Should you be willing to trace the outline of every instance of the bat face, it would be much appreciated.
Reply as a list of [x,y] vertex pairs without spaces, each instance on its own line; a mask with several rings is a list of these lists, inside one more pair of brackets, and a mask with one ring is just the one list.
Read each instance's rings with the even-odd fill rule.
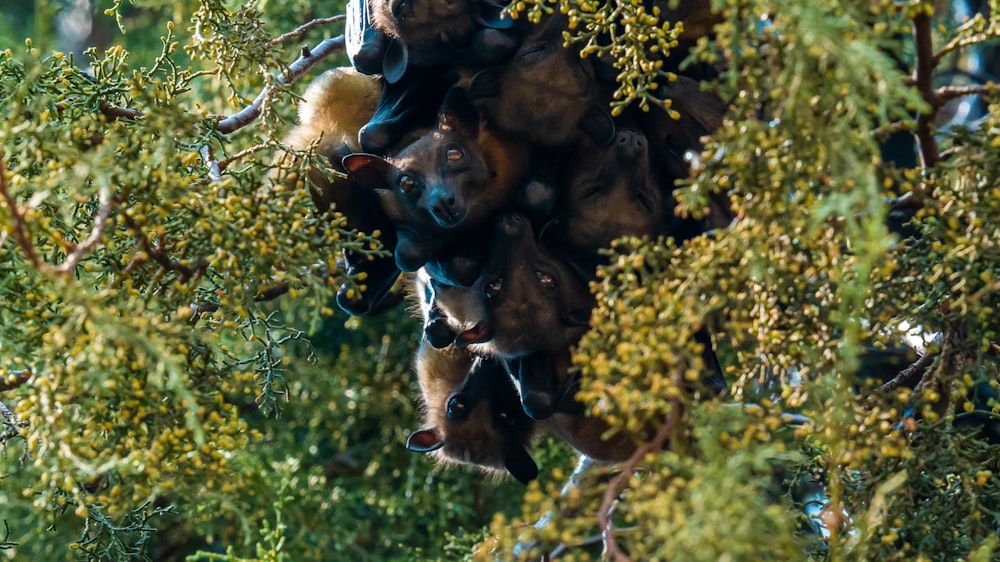
[[517,357],[538,351],[551,352],[561,351],[574,344],[589,327],[589,314],[594,302],[587,286],[566,263],[536,243],[531,223],[521,214],[505,214],[497,221],[494,243],[478,284],[493,322],[494,336],[491,344],[497,353],[506,358]]
[[663,230],[663,194],[650,173],[647,137],[635,129],[621,129],[616,135],[614,142],[607,148],[588,147],[581,150],[576,169],[569,181],[566,200],[560,222],[564,240],[576,249],[591,251],[609,247],[612,240],[623,236],[654,237]]
[[408,439],[407,448],[419,452],[439,451],[438,456],[448,461],[468,463],[495,470],[505,470],[521,482],[526,484],[537,477],[538,469],[527,448],[534,430],[534,422],[523,412],[515,386],[496,359],[477,358],[461,387],[443,401],[427,402],[431,417],[441,420],[438,426],[413,432]]
[[417,273],[415,290],[421,293],[421,305],[424,321],[424,338],[433,348],[442,349],[452,345],[462,349],[487,341],[492,338],[493,329],[483,302],[475,288],[450,285],[439,281],[429,274],[425,267]]
[[593,65],[590,59],[581,59],[577,49],[563,47],[562,33],[567,19],[556,13],[531,31],[506,65],[498,71],[484,71],[474,77],[472,87],[474,97],[479,98],[488,115],[502,129],[529,139],[543,146],[556,146],[575,143],[585,132],[601,145],[609,142],[614,130],[607,104],[596,85]]
[[401,232],[396,257],[401,269],[414,272],[457,234],[485,223],[512,198],[521,181],[527,161],[525,146],[480,129],[478,113],[462,88],[452,88],[447,95],[438,116],[438,125],[401,150],[396,157],[386,157],[361,153],[344,156],[343,164],[351,178],[364,187],[374,190],[385,213]]

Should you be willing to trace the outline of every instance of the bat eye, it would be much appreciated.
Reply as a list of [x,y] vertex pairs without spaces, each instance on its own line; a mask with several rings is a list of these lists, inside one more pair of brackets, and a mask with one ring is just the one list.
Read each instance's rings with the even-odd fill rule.
[[461,394],[456,394],[450,398],[447,404],[447,416],[450,421],[462,421],[468,418],[470,411],[467,397]]
[[503,279],[502,277],[499,277],[494,280],[488,283],[485,287],[483,293],[486,299],[491,300],[499,296],[500,292],[502,291]]
[[516,417],[510,413],[506,411],[500,411],[498,414],[498,420],[501,425],[507,427],[513,427],[516,423]]
[[464,151],[459,147],[455,146],[451,146],[446,149],[446,158],[448,162],[456,162],[464,157]]
[[404,193],[408,193],[412,192],[416,185],[415,180],[411,176],[403,174],[398,181],[398,186],[400,190]]
[[546,288],[552,289],[556,288],[557,284],[556,280],[554,276],[548,273],[540,271],[536,271],[536,274],[541,285]]

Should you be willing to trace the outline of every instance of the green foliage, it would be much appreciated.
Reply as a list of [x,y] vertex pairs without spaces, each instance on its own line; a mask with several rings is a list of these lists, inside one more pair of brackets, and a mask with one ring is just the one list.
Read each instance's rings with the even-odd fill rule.
[[[717,0],[714,32],[700,39],[696,58],[722,71],[710,87],[731,105],[724,123],[692,160],[695,174],[676,191],[682,213],[700,215],[723,200],[738,218],[732,225],[686,241],[620,239],[596,283],[592,328],[573,353],[584,383],[579,398],[612,425],[608,437],[640,436],[653,442],[623,466],[591,466],[567,480],[567,452],[545,440],[536,452],[543,476],[524,493],[512,482],[486,482],[474,471],[442,470],[400,446],[418,423],[410,365],[419,332],[403,310],[381,320],[343,321],[327,304],[344,276],[335,259],[343,248],[380,254],[378,239],[349,231],[338,212],[317,216],[309,197],[306,169],[321,164],[309,149],[288,160],[280,139],[301,88],[286,72],[299,50],[276,36],[309,19],[343,11],[302,1],[242,4],[208,1],[163,7],[106,3],[108,21],[128,32],[129,45],[87,50],[84,61],[27,43],[0,53],[0,143],[4,173],[0,209],[0,506],[6,520],[0,558],[245,560],[532,559],[557,551],[564,560],[599,559],[603,535],[610,553],[641,559],[995,560],[1000,511],[999,451],[976,431],[998,406],[983,397],[998,381],[1000,286],[1000,105],[994,104],[977,128],[933,135],[933,118],[947,94],[935,89],[920,47],[937,46],[935,62],[947,61],[1000,35],[999,9],[956,28],[927,2]],[[538,2],[512,6],[531,20],[558,7],[574,24],[567,41],[584,42],[586,54],[616,60],[620,104],[669,103],[656,97],[657,85],[671,79],[660,63],[687,30],[640,3]],[[913,328],[938,334],[924,354],[863,380],[877,351],[893,347]],[[922,166],[901,169],[884,163],[879,144],[893,130],[920,136]],[[729,392],[717,399],[702,389],[704,328],[724,365]],[[261,94],[261,118],[229,135],[216,125]],[[340,32],[321,25],[295,37],[308,45]],[[911,210],[905,236],[889,233],[886,223]],[[40,1],[38,18],[54,8]]]

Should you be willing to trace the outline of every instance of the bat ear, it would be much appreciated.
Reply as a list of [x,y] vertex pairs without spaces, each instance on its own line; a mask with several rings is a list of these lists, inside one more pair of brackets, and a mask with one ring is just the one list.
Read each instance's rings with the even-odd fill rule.
[[439,449],[446,444],[440,437],[436,428],[429,428],[416,431],[411,433],[406,442],[406,448],[411,451],[424,453],[428,453]]
[[373,190],[378,189],[385,189],[389,187],[390,173],[394,167],[385,159],[376,155],[364,153],[353,153],[343,157],[341,161],[343,168],[350,178],[362,187]]
[[395,84],[402,78],[406,71],[408,66],[408,49],[406,45],[396,40],[391,40],[386,48],[382,64],[382,73],[385,80],[390,84]]
[[609,146],[613,142],[616,132],[616,128],[611,116],[608,112],[595,108],[591,108],[581,120],[579,125],[584,132],[593,140],[595,144],[601,147]]
[[500,82],[501,74],[499,68],[490,68],[478,72],[472,79],[468,87],[468,95],[473,99],[494,98],[500,96]]
[[523,484],[526,485],[538,477],[538,469],[536,464],[528,452],[523,446],[518,445],[511,448],[505,453],[504,460],[505,467],[511,475]]
[[439,112],[439,126],[443,129],[455,131],[469,138],[476,138],[479,133],[479,112],[472,103],[466,89],[458,86],[451,88],[446,95]]
[[[395,259],[397,267],[402,271],[411,272],[417,271],[421,267],[429,261],[433,254],[433,249],[425,243],[415,239],[412,235],[405,231],[399,231],[395,253]],[[383,197],[383,205],[386,204]]]
[[513,20],[508,13],[505,17],[503,13],[504,5],[487,1],[480,4],[474,15],[475,20],[484,27],[492,29],[496,29],[503,30],[512,28],[514,24]]

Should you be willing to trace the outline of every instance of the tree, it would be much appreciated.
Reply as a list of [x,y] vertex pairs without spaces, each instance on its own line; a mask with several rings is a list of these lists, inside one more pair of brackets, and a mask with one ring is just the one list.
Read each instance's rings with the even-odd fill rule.
[[[342,215],[316,213],[307,192],[307,167],[327,168],[311,149],[290,165],[279,142],[295,106],[296,80],[341,43],[327,38],[336,8],[263,3],[233,7],[214,1],[129,10],[117,1],[106,13],[128,32],[132,20],[162,30],[156,53],[140,32],[135,47],[88,51],[88,71],[73,57],[27,45],[0,54],[2,197],[0,333],[4,459],[1,487],[8,531],[0,552],[47,559],[177,558],[197,539],[198,560],[456,557],[598,559],[601,544],[611,559],[994,559],[1000,502],[995,428],[1000,272],[1000,194],[996,188],[999,105],[986,106],[979,121],[944,124],[951,99],[990,100],[992,52],[984,47],[1000,33],[995,2],[959,25],[952,20],[959,3],[721,0],[693,56],[722,70],[709,87],[730,104],[725,121],[692,160],[692,176],[675,193],[684,212],[699,215],[721,201],[736,214],[732,224],[683,242],[620,239],[596,286],[592,328],[573,353],[583,381],[579,398],[620,433],[652,432],[652,439],[623,465],[588,467],[562,492],[570,459],[557,443],[538,448],[544,476],[512,504],[472,474],[430,470],[429,462],[398,447],[415,423],[409,367],[418,332],[402,310],[383,320],[345,320],[327,304],[345,276],[335,258],[343,247],[382,256],[379,240],[347,229]],[[568,15],[587,51],[619,60],[620,103],[658,104],[656,52],[674,47],[679,31],[634,5],[567,2],[514,5],[528,19],[557,7]],[[690,385],[703,369],[698,330],[707,329],[725,371],[728,393],[709,399]],[[889,160],[886,147],[892,136],[916,141],[918,161]],[[926,336],[917,353],[901,344],[908,330]],[[294,65],[290,40],[307,42]],[[973,55],[985,65],[981,73],[964,67]]]

